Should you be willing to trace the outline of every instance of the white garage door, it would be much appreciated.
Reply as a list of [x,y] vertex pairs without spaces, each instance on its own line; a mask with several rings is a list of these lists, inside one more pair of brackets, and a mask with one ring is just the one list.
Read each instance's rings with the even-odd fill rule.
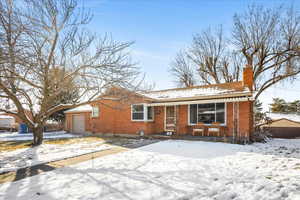
[[73,121],[72,126],[73,124],[72,131],[74,133],[84,133],[85,131],[85,119],[84,115],[73,115]]

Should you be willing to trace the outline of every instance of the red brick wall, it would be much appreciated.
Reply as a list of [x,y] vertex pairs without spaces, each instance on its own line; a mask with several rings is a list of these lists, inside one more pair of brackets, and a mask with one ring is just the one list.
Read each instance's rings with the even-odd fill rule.
[[247,86],[251,91],[253,88],[253,71],[251,66],[248,66],[244,68],[243,71],[243,82],[244,86]]
[[[242,137],[249,137],[253,130],[253,125],[252,102],[248,101],[246,102],[238,102],[236,103],[238,111],[237,113],[238,115],[237,119],[238,125],[237,124],[238,131],[237,129],[237,134]],[[186,134],[190,134],[192,131],[192,126],[188,126],[188,106],[186,105],[180,105],[178,110],[177,123],[177,133],[180,135]],[[234,125],[233,116],[233,103],[226,103],[226,135],[229,136],[233,136]]]
[[[237,128],[237,136],[246,137],[250,136],[252,132],[253,123],[252,102],[248,101],[246,102],[235,102],[237,110],[238,108],[237,115],[238,113],[237,120],[238,123]],[[227,128],[227,135],[229,136],[233,136],[234,130],[234,125],[233,112],[234,114],[233,108],[233,104],[235,103],[227,103],[227,116],[226,114],[227,120],[226,126]]]
[[165,111],[164,107],[155,107],[154,110],[155,114],[154,117],[155,125],[154,123],[154,128],[153,132],[156,133],[160,133],[164,132],[164,125]]
[[252,113],[253,107],[253,103],[249,101],[245,102],[240,102],[239,105],[239,133],[241,137],[249,137],[251,134],[253,130],[253,111]]
[[[164,125],[165,111],[164,107],[154,107],[154,122],[143,122],[131,121],[131,104],[144,102],[138,99],[136,102],[129,102],[120,104],[120,102],[113,100],[101,100],[93,104],[99,107],[99,117],[91,118],[91,113],[85,113],[86,117],[86,130],[95,133],[136,134],[143,130],[147,134],[155,134],[164,132]],[[237,108],[239,108],[238,115],[238,133],[242,136],[249,136],[252,130],[252,125],[253,121],[252,116],[252,102],[238,102]],[[177,134],[182,135],[187,134],[191,134],[192,130],[192,127],[188,125],[188,105],[181,105],[177,107],[176,111],[177,117]],[[227,111],[226,114],[226,121],[227,135],[232,137],[234,128],[233,125],[233,103],[227,103],[226,106]],[[66,124],[67,130],[71,131],[72,123],[72,114],[67,114],[66,119]]]
[[228,136],[232,136],[233,134],[234,129],[233,114],[233,103],[226,103],[226,126],[227,134]]
[[189,129],[188,122],[188,105],[181,105],[177,106],[177,115],[176,120],[177,118],[177,130],[179,135],[190,133],[191,130]]
[[154,122],[150,122],[134,121],[131,120],[131,104],[144,102],[142,101],[138,101],[127,103],[120,103],[119,101],[111,100],[101,100],[94,104],[99,107],[99,117],[91,119],[92,133],[111,133],[118,134],[122,133],[127,134],[137,134],[141,131],[145,131],[145,134],[149,134],[154,132],[156,128]]

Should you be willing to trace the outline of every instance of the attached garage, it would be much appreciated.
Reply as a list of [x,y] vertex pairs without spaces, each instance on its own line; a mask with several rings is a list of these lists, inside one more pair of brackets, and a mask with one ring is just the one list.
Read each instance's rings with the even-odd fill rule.
[[85,131],[85,116],[82,114],[75,114],[73,115],[72,116],[72,133],[84,133]]
[[65,111],[66,120],[65,121],[65,130],[68,132],[80,134],[83,133],[91,132],[90,121],[91,117],[92,107],[89,105],[83,105],[85,106],[80,106],[76,108]]

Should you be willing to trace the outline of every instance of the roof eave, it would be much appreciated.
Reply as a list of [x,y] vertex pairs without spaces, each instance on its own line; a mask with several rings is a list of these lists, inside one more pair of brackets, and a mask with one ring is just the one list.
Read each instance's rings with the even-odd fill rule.
[[77,113],[88,112],[92,112],[92,110],[76,110],[78,111],[74,110],[76,111],[68,110],[70,111],[66,110],[68,111],[64,111],[64,113]]
[[183,101],[196,100],[213,99],[223,98],[234,97],[243,97],[248,96],[246,97],[251,97],[253,96],[252,92],[240,92],[238,93],[225,94],[219,95],[199,96],[193,97],[175,98],[161,99],[156,99],[152,102],[164,102]]

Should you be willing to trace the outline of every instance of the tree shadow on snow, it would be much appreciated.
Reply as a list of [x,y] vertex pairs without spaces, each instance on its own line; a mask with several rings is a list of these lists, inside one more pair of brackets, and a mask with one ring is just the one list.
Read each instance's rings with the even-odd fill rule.
[[[43,172],[47,172],[55,169],[55,168],[46,164],[41,164],[29,167],[21,168],[17,170],[16,171],[14,179],[9,183],[3,183],[5,184],[9,184],[3,195],[1,193],[0,197],[3,196],[3,199],[13,200],[14,199],[22,199],[27,200],[29,195],[32,198],[43,195],[43,199],[51,200],[54,199],[51,195],[49,195],[40,188],[46,184],[35,179],[40,179],[39,178],[39,176],[34,176]],[[18,156],[22,156],[26,155],[27,151],[33,152],[33,157],[37,157],[36,148],[32,148],[28,149],[24,152],[20,153]],[[26,180],[21,184],[17,181],[21,180],[24,179]],[[33,176],[37,177],[34,179],[30,178],[28,178]],[[34,193],[30,190],[34,188]],[[39,191],[36,190],[40,187]]]

